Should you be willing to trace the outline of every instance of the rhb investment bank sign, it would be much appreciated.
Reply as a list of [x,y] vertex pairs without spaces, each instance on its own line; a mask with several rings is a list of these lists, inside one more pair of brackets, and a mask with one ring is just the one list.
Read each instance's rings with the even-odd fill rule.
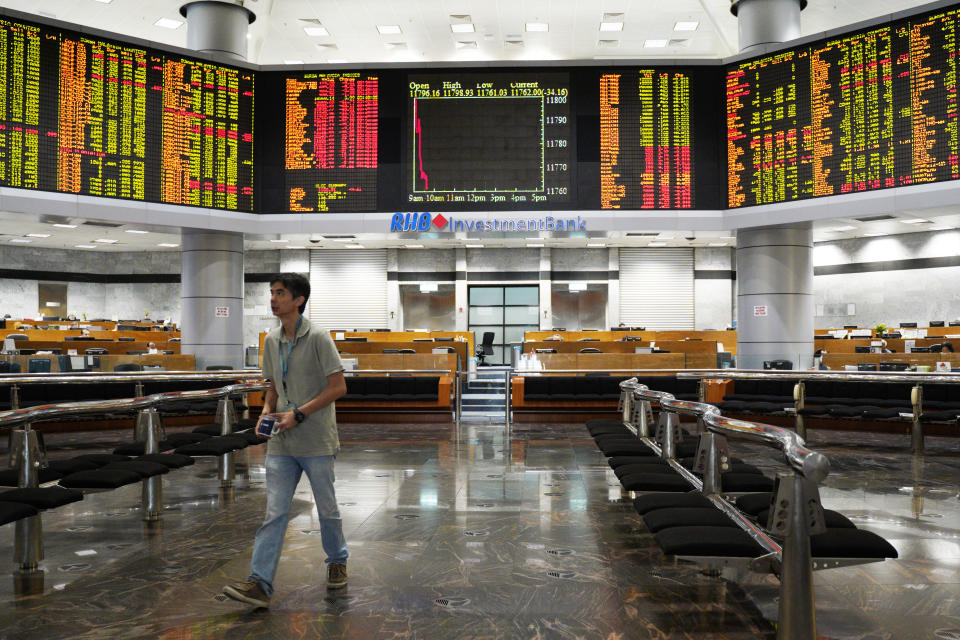
[[497,218],[493,219],[455,216],[448,218],[440,213],[435,214],[411,212],[412,213],[396,213],[391,217],[390,232],[424,232],[432,230],[450,232],[474,232],[479,231],[502,232],[558,231],[586,231],[586,221],[581,216],[566,218],[547,216],[532,218]]

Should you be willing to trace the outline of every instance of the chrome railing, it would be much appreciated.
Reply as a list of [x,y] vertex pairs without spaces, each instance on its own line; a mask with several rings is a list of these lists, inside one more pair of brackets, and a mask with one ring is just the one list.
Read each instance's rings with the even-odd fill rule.
[[[651,390],[634,378],[620,383],[624,416],[642,416],[637,433],[695,488],[701,490],[706,497],[765,550],[767,554],[752,561],[751,566],[756,569],[766,566],[779,574],[780,586],[778,640],[813,640],[817,637],[814,610],[813,571],[815,567],[810,549],[810,536],[826,530],[817,485],[829,472],[829,463],[825,456],[806,447],[802,438],[794,433],[771,425],[724,418],[717,407],[707,403],[675,400],[672,394]],[[714,434],[728,435],[761,442],[781,449],[788,464],[802,475],[780,474],[777,496],[772,503],[767,525],[769,532],[751,520],[721,496],[721,471],[729,459],[722,444]],[[676,425],[670,417],[678,414],[694,416],[706,431],[701,439],[694,467],[702,473],[702,481],[672,459]],[[660,406],[659,448],[649,437],[646,408],[652,400]],[[632,411],[630,404],[640,402],[640,411]],[[845,564],[859,564],[863,559],[848,559]],[[835,559],[831,566],[840,566],[841,561]]]

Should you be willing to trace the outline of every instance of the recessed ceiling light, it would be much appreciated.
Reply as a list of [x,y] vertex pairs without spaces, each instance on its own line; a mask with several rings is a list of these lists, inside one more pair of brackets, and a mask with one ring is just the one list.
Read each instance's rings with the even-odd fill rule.
[[653,247],[662,247],[666,246],[667,242],[649,242],[646,246]]
[[728,246],[726,242],[711,242],[707,244],[707,246],[712,247],[723,247]]
[[598,248],[606,247],[606,243],[589,243],[588,242],[587,247],[591,247]]
[[363,245],[359,244],[349,244],[344,246],[346,246],[346,248],[359,249],[363,249],[364,247]]
[[33,241],[32,240],[24,238],[12,238],[8,241],[11,243],[30,243]]
[[918,218],[908,219],[901,220],[902,223],[907,224],[921,224],[926,223],[928,224],[932,222],[926,219]]
[[399,25],[377,25],[377,30],[380,35],[394,35],[401,34],[402,31]]
[[131,229],[127,229],[123,231],[127,232],[125,233],[138,234],[147,234],[150,232],[145,230]]
[[74,246],[77,248],[91,249],[96,248],[95,245],[83,244],[79,244]]
[[46,238],[50,237],[50,234],[36,233],[25,234],[29,237],[36,238]]
[[327,239],[331,239],[336,242],[348,243],[355,242],[356,239],[351,237],[352,238],[329,238]]
[[888,235],[886,233],[878,232],[871,232],[862,234],[866,237],[875,237],[884,236]]
[[419,249],[424,248],[424,245],[420,244],[408,244],[403,246],[406,248],[411,249]]
[[462,23],[460,24],[451,24],[450,27],[453,33],[475,33],[475,25],[472,23]]
[[112,0],[94,0],[96,1],[104,4],[108,4],[112,2]]
[[622,31],[624,26],[623,22],[601,22],[600,24],[599,31],[604,32],[618,32]]
[[328,59],[327,62],[329,64],[345,64],[349,61],[345,59]]
[[465,248],[484,248],[484,244],[465,244]]
[[99,238],[101,239],[96,239],[94,242],[105,244],[113,244],[118,242],[118,240],[105,238]]
[[159,18],[153,25],[163,28],[172,29],[176,29],[184,23],[180,21],[167,18]]
[[663,48],[667,46],[669,40],[663,39],[647,39],[644,43],[644,48]]
[[679,21],[675,23],[674,30],[677,31],[696,31],[698,27],[699,23],[698,21]]
[[526,247],[531,248],[543,248],[545,245],[542,243],[528,243],[527,242]]
[[307,27],[303,27],[303,29],[308,36],[315,37],[329,36],[329,31],[325,27],[321,26],[309,26]]
[[936,226],[930,227],[929,230],[934,231],[941,231],[950,230],[955,228],[947,225],[938,225]]
[[833,232],[841,232],[853,230],[857,227],[849,225],[844,225],[836,227],[832,228],[826,230],[828,231]]
[[286,243],[290,241],[287,239],[270,239],[270,242],[273,243]]
[[158,245],[157,246],[161,247],[174,248],[179,246],[179,244],[175,243],[158,243]]
[[287,249],[305,249],[305,247],[303,246],[293,245],[289,245],[282,248]]
[[525,23],[525,31],[530,32],[545,32],[549,31],[549,27],[548,23],[533,22]]
[[51,226],[53,226],[61,228],[68,228],[72,229],[77,227],[77,225],[64,223],[55,223]]
[[283,64],[295,65],[300,64],[304,64],[303,60],[293,60],[285,59]]

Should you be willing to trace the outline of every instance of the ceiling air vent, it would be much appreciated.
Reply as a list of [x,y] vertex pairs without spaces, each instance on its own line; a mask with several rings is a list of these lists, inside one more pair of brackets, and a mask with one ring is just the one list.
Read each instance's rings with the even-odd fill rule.
[[868,217],[854,218],[854,219],[860,222],[869,222],[876,221],[891,220],[896,218],[890,215],[882,214],[884,215],[866,216]]
[[91,221],[86,221],[81,224],[88,226],[100,227],[105,228],[116,228],[120,227],[125,223],[114,223]]

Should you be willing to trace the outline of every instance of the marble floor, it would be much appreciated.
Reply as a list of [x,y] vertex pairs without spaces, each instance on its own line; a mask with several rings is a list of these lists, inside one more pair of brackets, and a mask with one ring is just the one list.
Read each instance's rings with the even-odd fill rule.
[[[350,551],[348,588],[327,592],[317,518],[306,480],[298,489],[270,610],[255,610],[222,597],[221,586],[247,576],[253,538],[264,509],[263,446],[251,447],[237,454],[237,474],[232,488],[220,489],[215,460],[206,459],[164,477],[164,516],[157,526],[141,522],[139,485],[89,495],[81,502],[42,514],[46,557],[33,594],[22,593],[13,576],[14,525],[0,526],[0,555],[9,563],[0,584],[0,639],[158,638],[165,640],[256,638],[444,639],[449,638],[755,639],[775,638],[778,582],[769,575],[712,576],[691,565],[665,560],[582,425],[519,425],[508,434],[502,425],[374,425],[350,424],[341,426],[342,452],[338,459],[336,488]],[[831,639],[960,639],[960,440],[929,437],[927,456],[910,456],[908,436],[813,431],[809,445],[830,457],[833,471],[822,487],[823,503],[889,539],[901,558],[876,564],[817,572],[815,583],[819,636]],[[106,450],[129,434],[109,431],[49,435],[50,458]],[[734,454],[773,472],[779,466],[772,449],[732,443]]]

